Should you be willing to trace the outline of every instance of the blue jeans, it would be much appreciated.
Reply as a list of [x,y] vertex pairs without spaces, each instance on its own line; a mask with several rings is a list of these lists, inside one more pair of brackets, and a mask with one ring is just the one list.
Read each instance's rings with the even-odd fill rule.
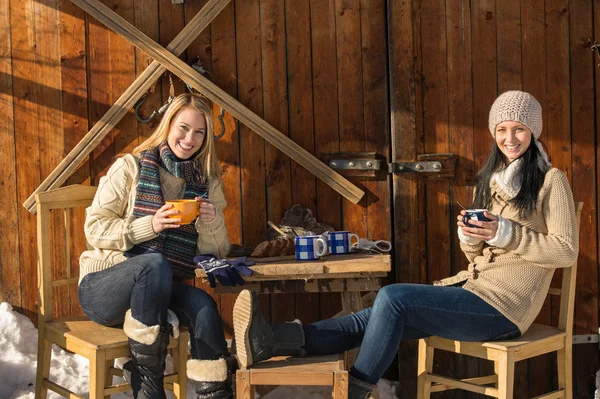
[[191,337],[192,355],[194,359],[214,360],[228,354],[221,319],[215,302],[211,296],[201,289],[173,281],[171,265],[167,259],[160,254],[151,253],[136,256],[105,270],[88,274],[80,282],[78,290],[80,304],[84,312],[91,320],[106,326],[119,327],[123,324],[126,311],[131,309],[132,317],[148,326],[165,324],[167,316],[167,309],[171,309],[179,319],[180,324],[189,328]]
[[308,355],[321,355],[338,353],[361,346],[354,367],[349,371],[353,376],[371,384],[376,384],[393,361],[402,340],[413,340],[434,335],[449,339],[465,341],[481,341],[511,339],[520,336],[520,331],[516,325],[476,295],[460,287],[450,287],[410,284],[394,284],[383,287],[379,292],[372,307],[357,313],[337,318],[328,319],[304,326],[306,338],[306,350]]

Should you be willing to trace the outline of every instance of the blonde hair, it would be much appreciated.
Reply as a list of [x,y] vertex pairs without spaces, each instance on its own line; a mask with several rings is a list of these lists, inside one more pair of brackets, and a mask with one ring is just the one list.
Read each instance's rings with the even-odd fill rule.
[[138,146],[132,150],[132,154],[139,157],[142,152],[155,148],[166,142],[172,122],[183,109],[188,108],[193,109],[205,117],[207,129],[204,140],[194,160],[199,160],[204,170],[204,175],[213,178],[220,179],[220,171],[216,153],[213,135],[213,120],[211,108],[211,104],[206,98],[193,94],[186,93],[178,96],[172,101],[162,118],[159,124],[150,137]]

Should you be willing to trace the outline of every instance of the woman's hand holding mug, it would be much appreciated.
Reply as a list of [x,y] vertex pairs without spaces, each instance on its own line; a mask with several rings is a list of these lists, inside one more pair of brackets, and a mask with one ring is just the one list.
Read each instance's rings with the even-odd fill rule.
[[152,227],[155,234],[158,234],[164,230],[170,228],[179,228],[179,222],[181,222],[181,218],[174,218],[169,216],[175,215],[180,212],[176,209],[172,209],[174,205],[167,203],[160,208],[155,214],[152,219]]
[[195,197],[196,201],[201,201],[200,208],[200,219],[204,222],[209,223],[213,221],[216,217],[216,208],[214,204],[206,199],[201,197]]
[[[498,227],[498,217],[490,213],[486,210],[477,210],[476,214],[482,214],[479,216],[474,214],[473,210],[461,210],[460,215],[457,216],[457,225],[462,228],[462,233],[467,236],[486,241],[493,239],[496,235]],[[478,219],[487,219],[487,221],[483,220]]]

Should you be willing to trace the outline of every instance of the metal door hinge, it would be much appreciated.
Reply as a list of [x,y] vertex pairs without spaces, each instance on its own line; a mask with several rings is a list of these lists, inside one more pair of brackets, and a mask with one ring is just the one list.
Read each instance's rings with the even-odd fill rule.
[[427,173],[425,172],[435,173],[441,171],[442,166],[441,162],[433,161],[431,162],[393,162],[388,164],[389,173],[403,173],[412,172]]
[[[384,157],[373,152],[357,152],[353,153],[339,153],[323,154],[322,159],[333,169],[345,176],[372,177],[377,177],[383,179],[387,178],[387,174],[395,174],[411,172],[417,172],[419,175],[419,179],[435,179],[455,176],[456,162],[456,155],[447,153],[433,154],[421,154],[417,156],[417,161],[411,162],[400,161],[387,163]],[[386,171],[385,164],[388,166]]]
[[[590,334],[586,335],[573,335],[572,338],[572,343],[575,344],[583,344],[596,343],[600,343],[600,335],[598,334]],[[599,328],[599,332],[600,334],[600,330]]]

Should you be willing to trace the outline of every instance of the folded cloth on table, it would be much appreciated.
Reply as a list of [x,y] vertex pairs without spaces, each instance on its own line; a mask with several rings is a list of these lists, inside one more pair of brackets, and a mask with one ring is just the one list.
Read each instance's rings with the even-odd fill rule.
[[352,251],[363,251],[365,252],[370,251],[380,253],[389,252],[391,249],[391,242],[384,240],[380,240],[372,241],[364,238],[360,238],[358,242],[352,245]]

